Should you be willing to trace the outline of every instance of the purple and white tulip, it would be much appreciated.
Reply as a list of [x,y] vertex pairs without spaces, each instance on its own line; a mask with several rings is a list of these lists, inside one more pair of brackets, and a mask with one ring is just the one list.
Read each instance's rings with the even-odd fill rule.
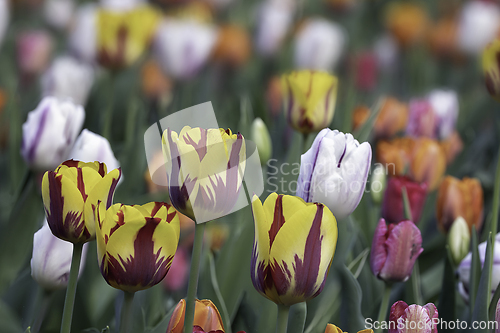
[[427,303],[426,305],[422,306],[415,304],[409,305],[403,301],[398,301],[391,306],[389,318],[389,326],[388,333],[437,333],[438,310],[433,303]]
[[310,149],[302,155],[296,195],[308,202],[319,202],[325,204],[332,212],[337,219],[343,219],[353,212],[361,200],[366,184],[372,157],[371,147],[369,143],[365,142],[361,144],[349,133],[345,134],[337,130],[333,131],[327,128],[322,130],[316,137]]
[[496,36],[500,27],[500,8],[495,2],[485,1],[469,1],[464,4],[460,15],[458,31],[458,42],[460,49],[473,55],[481,54],[483,50]]
[[258,24],[256,38],[256,49],[258,53],[264,56],[271,56],[277,53],[281,47],[284,40],[293,21],[293,17],[295,10],[295,2],[288,0],[267,0],[260,5],[257,16],[257,20]]
[[446,139],[454,132],[459,110],[459,103],[457,93],[452,90],[432,90],[427,97],[437,119],[436,126],[436,133],[439,139]]
[[109,141],[105,138],[86,129],[84,129],[77,139],[69,155],[69,159],[72,159],[84,162],[91,162],[98,161],[105,164],[109,170],[113,170],[119,168],[120,164],[116,158],[110,145]]

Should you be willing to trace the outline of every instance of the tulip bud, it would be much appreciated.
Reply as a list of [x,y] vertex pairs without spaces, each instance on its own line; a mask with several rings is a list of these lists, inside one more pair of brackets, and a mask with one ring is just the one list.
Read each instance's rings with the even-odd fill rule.
[[297,34],[295,42],[295,66],[300,69],[316,70],[323,71],[330,71],[335,68],[341,57],[346,39],[346,34],[342,27],[328,20],[320,19],[317,18],[306,21],[302,26]]
[[18,36],[16,41],[17,47],[17,58],[20,71],[25,75],[32,76],[40,74],[48,65],[53,47],[53,42],[51,37],[47,32],[39,30],[27,31],[22,33]]
[[261,164],[265,165],[272,155],[272,141],[267,127],[261,118],[257,118],[252,122],[251,133],[251,139],[256,145],[259,153]]
[[314,298],[321,293],[334,255],[338,235],[336,219],[327,207],[319,203],[307,203],[298,197],[283,195],[271,193],[263,204],[255,194],[252,203],[252,209],[255,225],[255,236],[251,262],[251,276],[254,287],[259,293],[277,304],[282,304],[288,306]]
[[119,169],[120,165],[118,161],[115,157],[108,140],[105,138],[86,129],[85,128],[77,139],[69,156],[69,158],[85,162],[92,162],[96,161],[107,164],[106,165],[109,170]]
[[483,1],[470,1],[465,3],[464,4],[460,15],[458,31],[458,40],[460,49],[473,55],[477,55],[481,53],[486,46],[494,39],[500,27],[500,9],[496,3]]
[[403,301],[398,301],[391,306],[389,317],[389,328],[388,333],[416,332],[421,333],[438,333],[436,320],[439,318],[437,309],[433,303],[427,303],[426,305],[422,306],[415,304],[409,305]]
[[55,59],[51,66],[43,75],[41,79],[42,92],[43,96],[53,96],[62,100],[69,99],[78,105],[85,105],[94,81],[94,73],[93,68],[89,65],[69,56],[63,56]]
[[247,62],[251,52],[251,42],[247,32],[245,29],[237,25],[229,25],[221,27],[216,44],[214,48],[213,57],[216,61],[222,62],[230,67],[235,68],[243,66]]
[[450,250],[452,258],[455,264],[459,264],[462,259],[466,256],[469,251],[470,241],[470,234],[469,227],[466,221],[462,217],[458,217],[453,223],[450,229],[448,236],[448,243]]
[[83,108],[68,101],[63,102],[53,97],[44,97],[35,110],[30,112],[26,122],[22,125],[23,133],[23,138],[21,146],[21,154],[26,162],[32,169],[43,170],[53,169],[66,159],[71,150],[76,138],[82,127],[85,116],[85,112]]
[[266,0],[261,5],[258,11],[257,23],[256,48],[259,53],[264,56],[271,56],[278,52],[292,22],[295,9],[295,2],[288,0]]
[[409,203],[411,209],[412,219],[415,223],[419,222],[426,198],[427,194],[427,185],[422,183],[413,182],[407,176],[393,176],[395,177],[390,177],[384,194],[384,198],[381,212],[381,216],[389,223],[397,223],[405,219],[405,213],[403,197],[403,188],[405,189],[408,197]]
[[497,38],[487,45],[483,52],[482,57],[482,64],[484,76],[485,85],[488,92],[495,100],[500,101],[500,63],[499,65],[498,60],[500,53],[500,39]]
[[338,79],[334,76],[324,72],[301,71],[282,76],[283,99],[284,109],[288,122],[293,128],[302,133],[309,133],[318,131],[328,127],[333,119],[337,95]]
[[477,230],[480,230],[483,222],[483,190],[478,179],[465,177],[461,180],[451,176],[447,176],[440,185],[438,193],[436,211],[438,227],[444,232],[447,233],[451,227],[453,222],[460,216],[464,218],[468,225],[471,231],[474,224]]
[[0,0],[0,46],[1,46],[5,33],[8,27],[10,14],[9,4],[9,0]]
[[154,48],[158,62],[166,73],[177,79],[189,79],[195,76],[201,69],[208,59],[217,40],[218,32],[213,26],[196,22],[191,20],[183,20],[169,19],[162,22],[157,30],[155,39]]
[[382,218],[377,225],[373,239],[370,257],[370,266],[373,273],[376,277],[387,282],[395,282],[406,281],[411,275],[416,260],[423,251],[422,246],[422,239],[420,231],[416,225],[411,221],[407,220],[396,223],[387,225],[385,220]]
[[[33,247],[33,252],[31,262],[31,274],[34,280],[41,286],[47,290],[53,290],[65,288],[67,286],[71,265],[73,249],[73,245],[69,242],[59,239],[53,235],[46,221],[45,221],[42,228],[37,231],[34,236]],[[84,246],[82,254],[82,264],[79,272],[80,276],[83,270],[88,246]]]
[[[217,331],[218,332],[224,332],[224,329],[222,319],[218,310],[211,300],[200,300],[196,299],[195,306],[195,311],[193,325],[193,333],[195,331],[195,327],[199,327],[202,331],[207,332]],[[175,308],[168,325],[167,333],[182,333],[183,331],[186,307],[186,301],[182,298]]]
[[[461,262],[457,269],[459,280],[458,286],[458,290],[461,295],[465,301],[469,301],[469,295],[470,271],[471,267],[472,255],[470,251]],[[494,245],[493,262],[491,276],[491,297],[493,295],[499,285],[500,281],[500,233],[496,235],[494,240],[495,244]],[[478,245],[478,250],[481,268],[482,266],[483,268],[485,259],[486,252],[487,242],[484,242]]]
[[432,138],[436,138],[436,133],[437,121],[438,121],[430,103],[424,99],[419,99],[410,101],[409,106],[409,117],[408,124],[406,130],[407,135],[414,137],[419,137],[423,136]]
[[428,17],[426,12],[423,7],[411,2],[391,2],[387,8],[386,12],[385,23],[387,28],[402,47],[408,47],[422,40],[427,29],[428,23]]
[[321,131],[316,137],[310,149],[302,155],[296,195],[308,202],[320,202],[325,204],[331,211],[337,219],[343,219],[352,213],[358,205],[364,192],[371,162],[371,147],[369,143],[365,142],[361,144],[349,133],[345,134],[337,130],[333,131],[327,128]]
[[389,97],[390,98],[385,98],[378,115],[374,125],[374,133],[376,138],[391,138],[399,132],[404,131],[407,125],[409,112],[408,107],[405,103],[399,102],[397,99]]
[[375,203],[380,204],[382,201],[387,183],[387,179],[386,170],[385,166],[381,164],[377,164],[373,171],[370,183],[370,191],[372,198]]
[[68,29],[73,18],[75,10],[75,2],[72,0],[45,0],[43,7],[43,15],[46,22],[51,26],[57,29],[64,30]]
[[97,13],[98,11],[96,5],[91,3],[88,3],[80,7],[76,12],[73,24],[69,36],[69,47],[73,55],[74,55],[81,60],[88,63],[94,63],[96,59],[97,49],[97,36],[98,32],[97,25]]

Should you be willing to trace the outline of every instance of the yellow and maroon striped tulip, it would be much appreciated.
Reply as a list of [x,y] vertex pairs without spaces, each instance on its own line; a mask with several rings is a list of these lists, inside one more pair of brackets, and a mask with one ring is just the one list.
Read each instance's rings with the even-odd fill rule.
[[108,173],[106,165],[98,162],[86,163],[73,160],[64,161],[55,171],[49,171],[44,174],[42,181],[42,196],[48,223],[53,234],[61,239],[75,243],[84,243],[95,239],[95,223],[94,214],[98,201],[105,203],[106,207],[111,206],[115,189],[121,176],[121,168],[115,169]]
[[171,205],[161,202],[152,202],[141,206],[137,205],[131,206],[116,204],[106,210],[104,205],[100,202],[96,217],[96,231],[98,262],[102,275],[109,285],[115,288],[130,292],[134,292],[152,287],[163,279],[169,270],[177,248],[180,234],[180,225],[178,213]]
[[307,133],[316,132],[328,127],[333,119],[337,95],[338,78],[325,72],[318,72],[307,70],[303,70],[282,76],[283,100],[285,113],[289,124],[295,129],[302,133]]
[[299,197],[271,193],[263,205],[257,196],[253,197],[252,208],[255,224],[255,238],[251,263],[251,276],[254,286],[259,293],[276,303],[288,306],[314,298],[322,291],[335,251],[338,233],[336,219],[327,207],[319,203],[307,203]]
[[[346,333],[348,332],[344,332],[338,327],[333,324],[328,324],[325,330],[325,333]],[[357,332],[359,333],[373,333],[373,330],[371,329],[365,329],[363,330]]]
[[482,56],[482,64],[484,75],[485,84],[488,92],[495,100],[500,101],[500,47],[500,39],[496,37],[484,50]]
[[179,134],[169,129],[165,130],[162,140],[162,144],[166,165],[170,199],[173,206],[180,212],[200,223],[212,220],[231,213],[238,199],[246,163],[245,141],[241,133],[233,134],[230,129],[212,129],[192,128],[186,125]]

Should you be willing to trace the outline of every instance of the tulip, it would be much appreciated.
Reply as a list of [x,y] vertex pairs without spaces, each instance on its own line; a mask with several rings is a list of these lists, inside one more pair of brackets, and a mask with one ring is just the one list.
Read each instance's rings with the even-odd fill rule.
[[437,118],[433,111],[432,106],[427,100],[423,99],[409,101],[409,117],[408,124],[406,130],[407,135],[414,137],[427,136],[425,137],[435,138],[436,136]]
[[23,133],[23,138],[21,146],[21,154],[26,162],[31,168],[41,170],[53,169],[62,162],[67,159],[69,153],[83,124],[85,113],[83,108],[68,101],[60,101],[53,97],[44,97],[35,110],[30,112],[26,122],[22,125]]
[[137,61],[142,55],[152,40],[160,21],[161,15],[154,8],[147,6],[140,6],[129,10],[107,10],[105,9],[97,11],[96,22],[98,30],[97,39],[97,60],[104,66],[113,69],[117,69],[131,65]]
[[167,102],[171,99],[172,81],[165,75],[164,75],[157,61],[153,60],[148,60],[143,66],[141,72],[141,80],[142,90],[145,96],[153,100],[157,100],[161,102]]
[[241,67],[248,61],[251,51],[251,41],[245,29],[237,25],[229,25],[221,27],[216,44],[213,51],[213,58],[217,61],[225,64],[233,68]]
[[411,180],[405,176],[393,176],[395,177],[390,177],[384,194],[384,198],[381,212],[381,216],[389,223],[397,223],[405,219],[405,213],[403,197],[403,188],[406,189],[412,216],[411,217],[415,224],[419,222],[426,198],[427,194],[427,185],[424,183],[418,183]]
[[373,239],[370,257],[370,266],[373,273],[376,277],[387,282],[395,282],[406,281],[411,275],[415,263],[419,255],[423,252],[422,246],[422,239],[420,231],[412,221],[406,220],[393,224],[387,225],[385,220],[382,218],[377,225]]
[[356,87],[361,90],[370,91],[374,89],[377,83],[377,60],[374,54],[369,52],[366,52],[361,54],[355,58],[355,71],[356,75],[355,77]]
[[371,147],[369,143],[365,142],[361,144],[349,133],[345,134],[336,130],[324,129],[316,137],[311,148],[301,157],[301,163],[296,195],[308,202],[320,202],[325,204],[331,211],[337,219],[343,219],[352,213],[359,203],[365,188],[371,162]]
[[391,2],[387,8],[385,22],[387,28],[402,47],[408,47],[422,40],[427,29],[428,23],[428,19],[427,14],[423,7],[414,3],[408,2]]
[[[46,290],[54,290],[66,288],[68,281],[70,271],[73,248],[71,243],[62,240],[53,235],[46,221],[45,221],[42,228],[37,231],[34,236],[33,247],[33,252],[31,262],[31,275],[36,282]],[[82,256],[82,262],[84,263],[88,246],[84,246]],[[79,274],[81,275],[84,265],[81,264]]]
[[145,0],[100,0],[100,3],[103,8],[107,10],[116,11],[128,11],[133,10],[140,6],[144,4]]
[[22,33],[18,36],[16,41],[17,47],[17,55],[18,65],[21,72],[28,77],[31,76],[40,74],[48,65],[53,47],[53,42],[51,37],[47,32],[40,30],[36,30],[32,31],[27,31]]
[[256,48],[259,53],[264,56],[270,56],[276,54],[280,49],[287,33],[292,23],[295,10],[295,2],[288,0],[266,0],[261,5],[258,11],[256,43]]
[[45,0],[43,7],[43,16],[46,22],[51,26],[57,29],[64,30],[68,29],[70,25],[74,15],[75,11],[75,2],[72,0]]
[[265,165],[272,155],[272,143],[270,135],[268,130],[265,124],[261,118],[256,118],[252,124],[251,130],[252,136],[251,134],[252,141],[256,144],[259,154],[260,160],[262,165]]
[[[344,333],[340,328],[332,324],[328,324],[325,330],[325,333]],[[357,332],[359,333],[373,333],[373,330],[369,329],[365,329],[363,330]]]
[[255,238],[251,262],[251,276],[255,289],[264,296],[279,305],[288,306],[314,298],[322,291],[335,250],[338,232],[336,219],[325,205],[318,203],[307,203],[298,197],[283,195],[272,193],[263,204],[255,194],[252,203],[252,208],[255,224]]
[[97,53],[97,36],[98,32],[97,25],[97,18],[98,8],[93,4],[89,3],[79,8],[76,12],[72,28],[69,35],[69,47],[73,55],[80,60],[90,63],[95,62]]
[[121,169],[115,169],[108,173],[106,165],[98,162],[90,163],[69,160],[64,162],[54,171],[47,171],[44,175],[42,181],[42,196],[48,223],[53,234],[59,238],[74,243],[84,243],[95,239],[95,220],[94,213],[99,200],[104,202],[107,208],[111,206],[115,189],[121,174]]
[[453,223],[450,229],[448,237],[448,243],[452,258],[455,264],[459,264],[461,261],[467,254],[469,250],[471,236],[470,235],[469,227],[467,223],[464,218],[458,217]]
[[280,114],[283,102],[283,88],[281,82],[280,76],[274,76],[269,79],[267,87],[266,96],[267,104],[270,110],[273,117],[277,117]]
[[459,105],[457,93],[451,90],[432,90],[427,97],[427,98],[437,119],[436,132],[437,137],[441,139],[447,139],[453,134],[459,111]]
[[333,118],[336,102],[338,81],[336,77],[323,72],[301,71],[282,76],[283,101],[285,113],[289,124],[298,131],[302,133],[309,133],[317,131],[329,126]]
[[377,164],[373,171],[370,183],[370,191],[372,198],[375,203],[380,204],[382,201],[385,190],[387,186],[387,178],[386,171],[387,173],[386,167],[380,164]]
[[371,112],[369,108],[367,106],[363,105],[359,105],[353,110],[352,115],[352,125],[353,131],[359,130],[366,122],[367,121],[369,117]]
[[428,39],[429,47],[432,53],[436,56],[440,58],[449,58],[458,54],[458,20],[453,17],[445,17],[438,20],[429,30]]
[[84,162],[92,162],[97,161],[105,164],[111,170],[117,169],[121,166],[115,157],[108,140],[105,138],[86,129],[85,128],[77,139],[69,156],[72,159]]
[[464,218],[471,231],[474,224],[476,230],[480,230],[483,222],[483,191],[480,183],[478,179],[465,177],[461,180],[451,176],[446,176],[439,188],[436,209],[437,221],[439,229],[447,234],[453,222],[460,216]]
[[113,287],[132,293],[149,288],[162,281],[170,268],[176,251],[180,233],[180,227],[179,218],[175,209],[168,204],[161,202],[153,202],[140,206],[136,205],[130,206],[119,204],[112,205],[107,211],[104,203],[100,201],[96,217],[96,233],[98,261],[103,278]]
[[[223,323],[219,311],[211,300],[198,300],[197,298],[195,305],[195,315],[193,325],[193,332],[200,332],[200,330],[207,332],[224,332]],[[183,333],[184,321],[186,307],[186,301],[182,298],[175,308],[168,325],[167,333]]]
[[[469,252],[465,258],[461,261],[457,271],[459,279],[458,288],[459,292],[465,301],[469,301],[469,293],[470,273],[472,258],[471,252]],[[493,295],[500,283],[500,233],[495,236],[494,243],[493,262],[491,274],[491,295]],[[486,253],[487,242],[484,242],[478,245],[478,250],[481,267],[483,267]]]
[[166,162],[169,193],[172,204],[177,210],[199,223],[208,221],[229,214],[236,204],[242,184],[242,178],[244,173],[246,160],[245,141],[241,134],[232,134],[231,130],[192,128],[186,125],[179,134],[168,129],[163,133],[162,144],[164,155]]
[[389,138],[394,136],[399,132],[404,131],[407,125],[409,112],[408,107],[405,103],[399,102],[397,99],[389,97],[390,98],[385,98],[378,115],[374,125],[374,131],[375,137],[380,138]]
[[55,59],[51,66],[49,68],[43,75],[41,79],[42,92],[43,96],[53,96],[62,100],[69,99],[78,105],[85,105],[94,81],[94,69],[89,65],[69,56],[63,56]]
[[458,40],[460,49],[473,55],[477,55],[481,53],[486,46],[494,39],[497,34],[500,27],[500,10],[497,4],[492,2],[480,1],[470,1],[465,3],[460,14],[458,33]]
[[438,333],[436,320],[438,319],[438,311],[433,303],[427,303],[426,305],[422,306],[415,304],[409,305],[403,301],[398,301],[392,305],[390,312],[389,321],[390,319],[388,333],[408,333],[412,332],[425,333]]
[[334,69],[339,61],[346,41],[346,34],[342,27],[328,20],[316,18],[307,20],[302,26],[296,36],[294,54],[295,66],[300,69],[304,69],[326,71],[330,71]]
[[498,101],[500,101],[500,65],[497,59],[499,58],[500,50],[500,39],[497,38],[490,43],[484,50],[482,56],[482,64],[484,76],[485,85],[488,92],[492,97]]
[[200,23],[190,20],[184,20],[170,19],[162,22],[159,27],[156,34],[154,46],[154,50],[158,61],[166,73],[177,79],[189,79],[195,76],[201,69],[208,59],[216,43],[218,34],[216,28],[210,25]]
[[0,47],[8,27],[10,14],[9,4],[9,0],[0,0]]

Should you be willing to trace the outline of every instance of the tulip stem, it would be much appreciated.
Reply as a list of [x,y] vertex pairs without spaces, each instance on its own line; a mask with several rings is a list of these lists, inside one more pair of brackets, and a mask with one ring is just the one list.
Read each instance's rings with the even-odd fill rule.
[[276,325],[276,333],[286,333],[287,329],[289,312],[290,307],[280,304],[278,304],[277,324]]
[[192,254],[191,263],[190,273],[186,303],[186,309],[184,323],[184,333],[192,333],[192,330],[195,312],[195,298],[197,291],[199,271],[200,262],[203,244],[203,239],[206,223],[197,223],[195,227],[195,237]]
[[124,291],[124,298],[121,311],[120,322],[120,333],[127,333],[131,331],[132,306],[135,293],[134,292],[130,292]]
[[70,333],[71,327],[72,317],[76,292],[76,289],[82,253],[83,245],[82,243],[75,243],[73,247],[73,252],[70,272],[68,282],[64,306],[61,328],[60,333]]
[[309,136],[309,134],[308,133],[304,133],[303,136],[302,145],[301,154],[303,154],[307,152],[307,140]]
[[413,269],[413,274],[412,272],[411,280],[415,303],[419,305],[423,305],[422,295],[421,291],[420,280],[420,274],[418,260],[416,260]]
[[[491,232],[493,236],[494,238],[497,232],[498,218],[499,211],[500,191],[500,149],[499,147],[497,166],[496,168],[494,189],[493,200],[492,217]],[[492,242],[492,250],[494,254],[494,246],[495,242]]]
[[[387,314],[388,310],[391,292],[391,284],[387,283],[385,283],[385,287],[383,296],[379,311],[378,320],[379,323],[384,322],[386,319]],[[383,329],[379,328],[376,332],[377,333],[381,333]]]

